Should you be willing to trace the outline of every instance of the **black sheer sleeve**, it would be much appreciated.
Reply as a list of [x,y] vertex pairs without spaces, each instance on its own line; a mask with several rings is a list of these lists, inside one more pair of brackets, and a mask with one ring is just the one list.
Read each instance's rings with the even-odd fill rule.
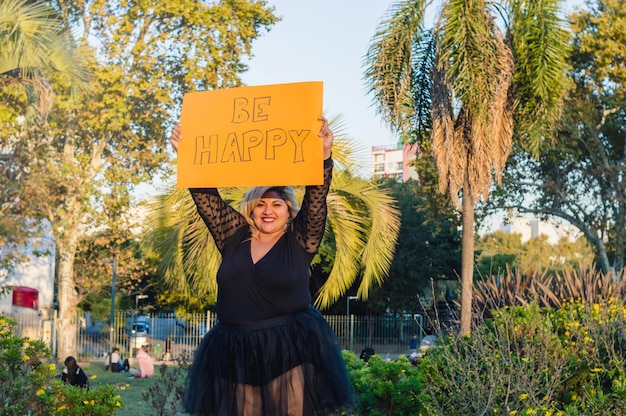
[[219,251],[222,252],[226,239],[234,234],[237,229],[247,224],[243,216],[223,200],[216,188],[192,188],[190,191],[192,197],[196,204],[197,210],[200,216],[207,226],[214,240]]
[[315,186],[307,186],[300,210],[293,222],[293,229],[296,235],[297,240],[305,249],[308,253],[316,253],[324,235],[327,212],[326,198],[330,187],[332,176],[333,161],[330,157],[329,159],[324,160],[324,181],[323,185]]

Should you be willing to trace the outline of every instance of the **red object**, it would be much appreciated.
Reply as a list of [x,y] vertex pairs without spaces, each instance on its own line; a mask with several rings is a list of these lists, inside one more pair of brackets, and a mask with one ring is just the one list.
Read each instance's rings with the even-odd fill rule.
[[34,309],[38,309],[38,290],[33,288],[21,286],[14,286],[13,289],[13,306],[17,306]]

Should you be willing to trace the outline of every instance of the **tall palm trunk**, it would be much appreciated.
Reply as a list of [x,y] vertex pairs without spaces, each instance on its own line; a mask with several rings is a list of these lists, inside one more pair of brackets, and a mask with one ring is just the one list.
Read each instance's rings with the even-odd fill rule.
[[462,250],[461,281],[462,285],[461,292],[461,319],[460,336],[469,335],[471,331],[472,309],[472,298],[474,259],[474,200],[471,194],[468,174],[466,174],[463,187],[462,208]]

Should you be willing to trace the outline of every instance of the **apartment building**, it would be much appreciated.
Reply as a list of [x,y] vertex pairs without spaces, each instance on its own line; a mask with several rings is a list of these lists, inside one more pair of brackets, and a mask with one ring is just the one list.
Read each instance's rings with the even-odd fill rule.
[[388,178],[395,178],[396,180],[404,182],[411,178],[417,179],[416,171],[410,163],[415,160],[417,151],[417,145],[404,144],[403,145],[372,146],[372,167],[373,171],[372,178],[375,179],[383,177]]

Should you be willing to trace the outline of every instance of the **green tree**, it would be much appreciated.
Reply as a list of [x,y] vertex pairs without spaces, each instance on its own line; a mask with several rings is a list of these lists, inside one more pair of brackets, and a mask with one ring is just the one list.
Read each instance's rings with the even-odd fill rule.
[[496,231],[480,237],[477,241],[477,263],[476,278],[498,275],[502,276],[507,274],[508,270],[515,274],[526,276],[536,273],[553,275],[558,272],[576,270],[589,264],[592,253],[591,247],[583,237],[573,241],[567,237],[563,237],[555,244],[550,243],[547,236],[543,234],[526,242],[522,243],[522,235],[517,233],[509,234],[502,231]]
[[[483,0],[444,0],[434,28],[428,31],[423,25],[427,2],[423,0],[404,0],[396,3],[390,8],[373,39],[365,60],[365,75],[378,110],[404,140],[420,143],[424,150],[434,153],[439,173],[440,192],[447,192],[456,205],[462,195],[462,260],[461,333],[469,334],[471,325],[471,302],[474,253],[474,209],[477,202],[487,199],[495,176],[499,181],[511,149],[515,119],[521,144],[537,153],[543,138],[558,117],[564,88],[564,74],[567,51],[567,34],[558,15],[558,0],[509,1],[499,4]],[[503,29],[497,26],[496,19],[502,17]]]
[[[336,163],[327,203],[328,207],[327,237],[334,236],[335,253],[333,265],[327,279],[318,292],[315,303],[322,308],[327,308],[341,296],[360,278],[357,293],[362,299],[367,299],[371,288],[384,280],[388,273],[395,249],[400,222],[394,199],[384,190],[371,183],[353,175],[355,147],[343,133],[341,121],[336,118],[329,121],[336,137],[333,147],[333,158]],[[150,217],[150,231],[146,238],[147,244],[156,252],[162,255],[160,272],[169,289],[199,297],[207,296],[214,300],[217,293],[216,274],[221,258],[204,223],[197,214],[194,203],[187,190],[172,188],[169,193],[159,198]],[[246,189],[238,188],[219,189],[222,197],[238,210]],[[301,196],[304,189],[298,189]]]
[[623,58],[626,54],[626,3],[616,0],[589,1],[585,10],[573,14],[570,19],[574,37],[571,61],[573,67],[569,74],[573,87],[565,102],[562,121],[556,134],[556,143],[536,160],[529,154],[521,151],[516,154],[506,175],[507,191],[497,205],[512,207],[521,212],[562,218],[580,230],[594,248],[598,265],[603,272],[620,272],[623,268],[626,249],[626,121],[626,66]]
[[87,79],[86,55],[76,44],[68,31],[67,24],[55,11],[44,3],[24,0],[6,0],[0,3],[0,101],[7,105],[0,105],[0,179],[2,185],[0,195],[0,246],[3,250],[0,266],[9,269],[17,262],[26,261],[15,248],[21,246],[28,237],[39,231],[34,218],[25,222],[20,215],[24,208],[23,201],[16,197],[18,190],[13,181],[25,172],[25,161],[32,158],[31,148],[20,143],[22,132],[39,124],[45,124],[54,99],[54,91],[48,82],[53,74],[62,74],[76,87]]
[[431,287],[431,280],[456,280],[460,269],[459,255],[460,249],[460,236],[458,230],[458,215],[448,204],[447,198],[438,194],[440,207],[447,215],[432,216],[426,198],[433,195],[426,195],[421,182],[412,180],[402,183],[388,180],[383,183],[384,188],[389,188],[397,201],[402,220],[398,242],[388,278],[375,293],[374,298],[368,304],[369,309],[381,313],[387,306],[396,311],[413,311],[419,307],[417,295],[428,294]]
[[111,230],[113,237],[118,238],[129,224],[128,206],[133,204],[131,193],[137,184],[147,181],[169,169],[169,156],[166,151],[166,131],[181,103],[183,94],[188,91],[212,89],[240,85],[240,73],[247,68],[241,61],[251,53],[251,42],[278,19],[263,2],[232,0],[207,3],[170,0],[156,2],[139,0],[124,1],[56,0],[52,5],[79,35],[81,44],[92,49],[96,60],[89,69],[93,77],[77,97],[71,98],[68,85],[61,78],[52,80],[58,101],[50,114],[50,123],[40,129],[24,131],[19,141],[31,149],[27,174],[15,179],[19,184],[19,200],[25,201],[33,211],[26,214],[43,216],[51,223],[58,253],[57,279],[59,312],[58,327],[59,337],[58,354],[62,357],[75,354],[75,312],[78,300],[74,264],[81,235],[103,227]]
[[116,256],[116,310],[135,308],[135,296],[139,294],[149,295],[152,305],[157,296],[153,283],[156,270],[156,258],[142,251],[139,243],[133,235],[126,238],[113,238],[109,231],[82,236],[78,244],[74,266],[74,274],[77,296],[77,302],[82,310],[90,311],[92,316],[106,322],[110,311],[112,276],[111,266],[106,260],[111,259],[114,252]]

